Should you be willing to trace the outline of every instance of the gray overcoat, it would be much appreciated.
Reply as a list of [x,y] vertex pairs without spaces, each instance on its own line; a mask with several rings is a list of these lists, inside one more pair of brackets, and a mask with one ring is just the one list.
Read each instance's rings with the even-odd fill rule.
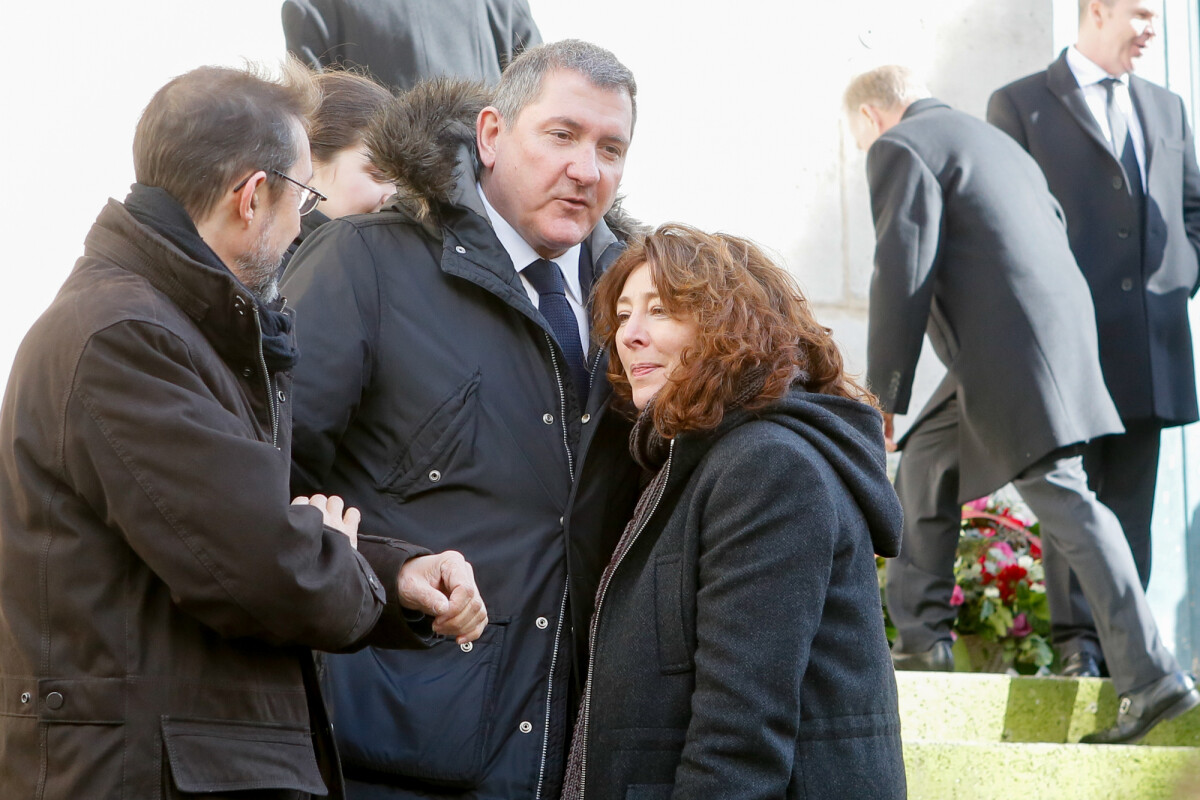
[[960,414],[960,501],[966,501],[991,492],[1055,449],[1123,430],[1101,375],[1094,310],[1088,287],[1070,251],[1061,211],[1035,161],[1004,133],[933,98],[912,103],[901,122],[881,136],[868,151],[867,168],[877,240],[870,299],[867,379],[886,412],[906,413],[925,331],[949,373],[913,426],[952,395],[958,395]]

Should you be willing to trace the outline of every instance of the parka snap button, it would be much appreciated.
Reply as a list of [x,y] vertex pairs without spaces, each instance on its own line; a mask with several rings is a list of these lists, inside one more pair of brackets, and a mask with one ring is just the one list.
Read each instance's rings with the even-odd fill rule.
[[46,706],[52,710],[59,710],[64,704],[64,698],[62,694],[58,692],[52,692],[46,696]]
[[536,618],[535,623],[536,627],[543,630],[548,627],[548,620],[544,616]]
[[248,367],[242,370],[243,377],[250,378],[253,374],[253,370]]
[[440,471],[435,468],[428,473],[428,477],[431,482],[437,482],[441,480],[442,475]]
[[552,425],[554,422],[554,418],[552,414],[547,413],[542,416],[543,422],[548,425]]
[[455,251],[459,254],[465,254],[466,250],[464,246],[459,245],[455,247]]
[[1112,179],[1112,184],[1113,188],[1117,190],[1121,189],[1123,185],[1123,181],[1122,177],[1118,176],[1114,176]]
[[32,697],[31,693],[27,692],[23,692],[20,697],[20,702],[23,704],[27,704],[31,701]]
[[1130,278],[1125,278],[1121,283],[1122,290],[1127,292],[1132,290],[1133,286],[1133,280]]
[[591,417],[589,413],[584,413],[581,418],[581,423],[586,424],[590,421]]
[[533,728],[532,724],[528,721],[522,721],[519,726],[519,730],[523,733],[527,734],[531,732]]
[[277,393],[277,397],[280,403],[286,402],[286,395],[284,391],[280,390]]
[[466,642],[459,645],[463,653],[470,653],[473,649],[473,642]]
[[1117,233],[1118,238],[1123,239],[1127,239],[1130,235],[1130,231],[1125,228],[1120,228]]

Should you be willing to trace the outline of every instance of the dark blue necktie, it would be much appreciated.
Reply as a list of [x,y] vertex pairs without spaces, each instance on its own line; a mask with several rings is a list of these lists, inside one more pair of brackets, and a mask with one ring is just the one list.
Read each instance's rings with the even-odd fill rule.
[[1129,192],[1140,208],[1143,200],[1143,188],[1140,167],[1138,163],[1132,137],[1124,114],[1115,102],[1115,86],[1122,82],[1115,78],[1107,78],[1101,81],[1107,93],[1106,104],[1106,113],[1111,132],[1113,153],[1124,169]]
[[539,259],[524,269],[522,273],[539,293],[539,310],[549,325],[566,358],[569,375],[582,405],[586,405],[589,379],[584,352],[580,344],[578,321],[566,297],[564,279],[558,265],[544,259]]

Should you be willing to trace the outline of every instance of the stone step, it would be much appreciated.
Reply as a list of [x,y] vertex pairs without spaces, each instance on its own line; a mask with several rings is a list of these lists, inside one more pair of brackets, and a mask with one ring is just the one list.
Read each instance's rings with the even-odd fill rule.
[[1200,796],[1200,750],[1188,747],[1141,746],[1137,747],[1069,744],[930,741],[912,740],[906,733],[904,747],[909,800],[1121,800],[1194,800]]
[[[1112,726],[1115,722],[1118,700],[1109,680],[1089,678],[1077,679],[1053,677],[1011,677],[997,674],[916,672],[896,672],[903,735],[906,742],[1049,743],[1076,743],[1083,735]],[[1147,746],[1200,747],[1200,707],[1155,727],[1139,744]]]

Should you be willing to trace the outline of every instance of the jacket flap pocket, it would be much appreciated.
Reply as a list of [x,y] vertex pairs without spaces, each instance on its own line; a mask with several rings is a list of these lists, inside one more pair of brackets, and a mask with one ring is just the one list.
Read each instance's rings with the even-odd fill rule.
[[489,755],[490,730],[494,719],[497,673],[509,619],[490,619],[482,636],[470,645],[460,645],[445,639],[426,650],[387,650],[370,648],[354,653],[327,657],[322,687],[336,727],[340,755],[348,775],[359,771],[404,776],[405,787],[418,783],[469,790],[478,786]]
[[481,378],[481,372],[477,370],[440,403],[417,427],[406,450],[398,457],[387,474],[379,482],[378,488],[405,497],[427,488],[434,488],[451,469],[452,465],[440,462],[449,460],[456,443],[466,442],[469,446],[473,440],[477,391]]
[[309,733],[304,730],[228,721],[171,719],[164,717],[162,723],[163,740],[173,779],[178,789],[184,792],[217,792],[262,789],[286,789],[322,795],[328,792],[319,770]]

